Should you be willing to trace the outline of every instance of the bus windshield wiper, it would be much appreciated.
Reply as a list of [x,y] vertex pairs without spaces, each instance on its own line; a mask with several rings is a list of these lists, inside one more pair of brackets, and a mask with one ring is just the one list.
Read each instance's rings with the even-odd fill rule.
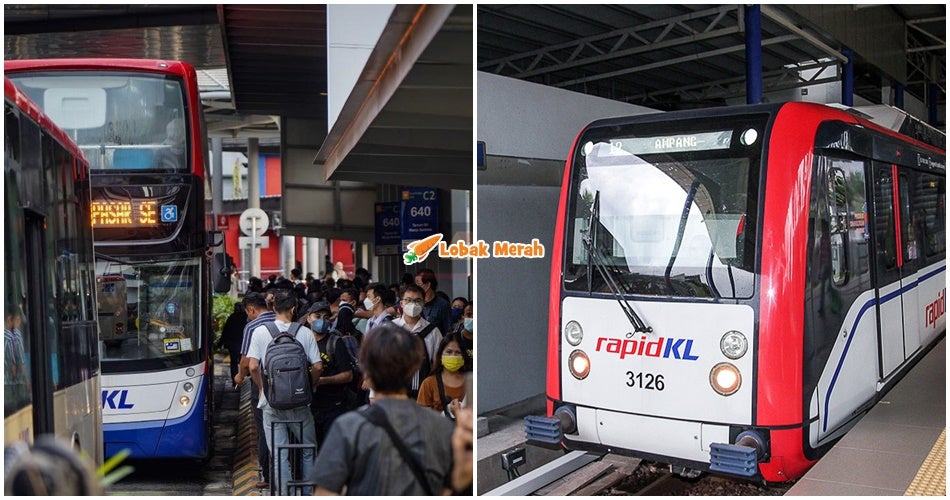
[[[599,217],[599,191],[597,191],[594,198],[588,228],[582,239],[584,245],[587,251],[589,268],[593,264],[601,275],[629,321],[634,328],[634,333],[650,333],[654,330],[645,324],[622,293],[621,289],[610,272],[603,251],[596,244],[596,228],[601,225]],[[590,272],[588,278],[590,283]]]

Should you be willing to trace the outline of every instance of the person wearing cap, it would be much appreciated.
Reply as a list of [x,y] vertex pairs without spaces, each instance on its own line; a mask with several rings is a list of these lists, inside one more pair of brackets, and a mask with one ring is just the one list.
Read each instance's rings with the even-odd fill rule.
[[322,375],[313,393],[312,401],[310,406],[314,419],[318,449],[322,447],[327,432],[334,420],[346,411],[345,405],[347,384],[352,381],[353,373],[350,357],[345,345],[335,333],[330,333],[331,314],[330,303],[321,300],[312,304],[308,310],[307,320],[317,342],[324,368]]

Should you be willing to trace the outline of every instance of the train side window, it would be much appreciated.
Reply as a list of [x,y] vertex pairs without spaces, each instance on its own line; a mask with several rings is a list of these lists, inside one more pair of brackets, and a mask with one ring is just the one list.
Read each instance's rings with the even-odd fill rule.
[[903,257],[905,262],[917,260],[920,254],[918,238],[920,237],[918,225],[919,215],[915,212],[916,200],[911,199],[911,181],[908,175],[902,173],[899,177],[900,216],[903,247]]
[[832,280],[836,286],[841,286],[847,283],[849,266],[847,243],[848,241],[849,217],[847,184],[844,171],[839,168],[832,167],[829,171],[828,180],[828,203],[830,219],[830,240]]
[[945,225],[946,211],[945,198],[946,200],[945,180],[935,175],[924,173],[920,173],[913,185],[913,198],[915,211],[911,217],[917,237],[922,255],[928,258],[938,257],[945,253],[946,241],[946,229]]
[[872,219],[874,226],[876,253],[880,271],[890,271],[897,268],[897,256],[894,213],[892,177],[889,164],[876,167],[876,176],[874,190],[874,215]]

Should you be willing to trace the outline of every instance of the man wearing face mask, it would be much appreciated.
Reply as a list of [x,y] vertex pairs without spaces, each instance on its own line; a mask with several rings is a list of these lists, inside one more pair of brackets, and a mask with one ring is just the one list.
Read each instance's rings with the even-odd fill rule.
[[364,306],[366,310],[372,313],[372,316],[369,318],[366,331],[370,331],[375,327],[380,325],[383,321],[390,321],[394,318],[387,312],[385,300],[386,295],[391,293],[385,285],[377,284],[367,290],[367,294],[364,300]]
[[415,274],[415,285],[421,288],[424,294],[424,300],[422,316],[429,322],[437,325],[441,332],[449,332],[451,328],[451,307],[448,301],[436,294],[438,287],[438,281],[433,270],[429,269],[422,269]]
[[334,334],[330,334],[330,304],[325,301],[318,301],[309,308],[307,320],[319,347],[324,369],[313,395],[310,407],[314,420],[318,450],[322,447],[326,433],[334,420],[346,411],[344,404],[346,397],[346,384],[352,380],[353,374],[352,367],[348,362],[350,357],[343,342]]
[[422,341],[426,351],[421,368],[412,377],[408,393],[411,399],[417,398],[421,381],[429,375],[430,369],[434,364],[439,345],[444,335],[435,323],[431,323],[422,317],[422,312],[425,294],[421,288],[415,285],[407,285],[401,300],[403,313],[401,317],[393,320],[393,324],[397,325],[418,336]]
[[354,326],[354,315],[359,295],[359,291],[354,288],[347,288],[342,291],[339,300],[339,307],[335,322],[331,328],[345,335],[353,335],[360,343],[362,339],[362,333]]

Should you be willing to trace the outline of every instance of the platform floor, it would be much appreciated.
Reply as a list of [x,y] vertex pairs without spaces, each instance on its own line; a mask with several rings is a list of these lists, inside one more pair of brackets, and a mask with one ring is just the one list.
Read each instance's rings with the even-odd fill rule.
[[946,418],[946,338],[944,338],[820,461],[785,494],[802,496],[833,495],[946,495],[946,455],[945,440]]

